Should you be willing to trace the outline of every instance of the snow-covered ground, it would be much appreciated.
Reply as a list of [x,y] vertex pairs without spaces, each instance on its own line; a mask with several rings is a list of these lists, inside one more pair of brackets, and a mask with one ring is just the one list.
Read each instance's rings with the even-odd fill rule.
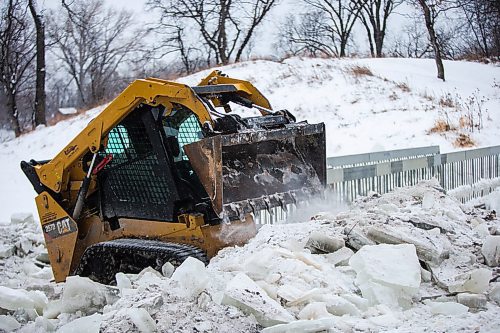
[[[500,222],[491,210],[500,206],[500,189],[466,207],[451,196],[443,194],[436,182],[429,181],[380,196],[376,195],[360,199],[350,207],[334,207],[318,202],[298,210],[303,214],[288,220],[301,222],[261,227],[256,237],[245,246],[222,250],[205,269],[192,259],[173,272],[166,266],[163,275],[147,270],[138,275],[119,274],[117,287],[103,286],[76,276],[61,284],[53,284],[34,203],[35,193],[18,166],[21,160],[52,158],[104,107],[100,107],[51,127],[41,128],[15,139],[7,138],[0,146],[1,170],[0,185],[0,331],[13,329],[23,332],[98,332],[149,331],[174,332],[312,332],[324,330],[339,331],[404,332],[467,331],[496,332],[500,326],[500,287],[498,262],[500,258]],[[456,150],[453,144],[460,133],[468,134],[478,147],[500,145],[500,67],[466,62],[446,62],[447,82],[436,80],[432,60],[398,59],[306,59],[292,58],[282,62],[254,61],[227,66],[221,69],[230,76],[252,81],[268,98],[275,109],[289,109],[300,120],[326,123],[328,156],[439,144],[442,151]],[[460,127],[460,117],[481,108],[483,129],[472,132]],[[428,134],[438,120],[446,120],[456,129],[442,133]],[[196,84],[208,70],[179,80],[189,84]],[[462,188],[455,191],[457,195],[474,189]],[[473,207],[484,203],[489,211]]]
[[498,263],[500,259],[500,223],[493,212],[459,204],[454,198],[444,194],[437,182],[430,180],[409,188],[398,189],[392,193],[361,198],[348,209],[332,209],[312,215],[310,220],[301,223],[270,225],[263,226],[256,237],[245,246],[223,249],[206,267],[196,259],[189,260],[172,272],[172,267],[164,266],[163,274],[147,269],[136,275],[117,274],[117,286],[103,286],[81,277],[72,277],[62,284],[51,283],[50,270],[45,263],[43,244],[39,225],[25,216],[16,216],[13,224],[0,227],[0,253],[2,269],[0,277],[0,329],[24,332],[99,332],[133,332],[313,332],[329,330],[333,332],[497,332],[500,325],[500,287]]

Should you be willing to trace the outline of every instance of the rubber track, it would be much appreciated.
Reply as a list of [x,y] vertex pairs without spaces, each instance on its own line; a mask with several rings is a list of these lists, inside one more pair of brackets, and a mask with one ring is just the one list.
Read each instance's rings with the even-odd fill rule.
[[119,272],[128,273],[138,273],[143,269],[149,266],[161,272],[161,268],[166,262],[170,262],[174,267],[178,267],[183,261],[189,257],[193,257],[201,261],[207,266],[209,260],[204,251],[194,246],[182,244],[140,239],[119,239],[110,241],[98,243],[91,246],[86,250],[74,274],[88,277],[95,281],[107,284],[114,283],[115,279],[115,274]]

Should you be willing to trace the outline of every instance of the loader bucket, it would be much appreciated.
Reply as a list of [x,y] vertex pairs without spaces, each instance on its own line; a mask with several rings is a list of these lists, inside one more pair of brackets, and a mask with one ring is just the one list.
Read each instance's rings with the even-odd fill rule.
[[240,219],[247,214],[270,208],[304,200],[312,195],[321,191],[326,181],[326,161],[324,124],[295,123],[283,129],[267,130],[257,130],[209,137],[183,147],[194,169],[211,199],[215,211],[221,218]]

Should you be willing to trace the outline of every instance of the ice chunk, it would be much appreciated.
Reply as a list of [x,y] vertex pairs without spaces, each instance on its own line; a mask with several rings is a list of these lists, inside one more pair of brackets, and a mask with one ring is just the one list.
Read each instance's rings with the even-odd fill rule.
[[352,331],[351,327],[345,324],[338,318],[324,318],[316,320],[302,320],[294,321],[290,323],[277,325],[263,329],[261,332],[264,333],[279,333],[302,332],[321,332],[325,331],[332,332],[345,332]]
[[[153,285],[159,286],[166,285],[167,283],[159,273],[154,273],[151,271],[147,271],[138,278],[134,283],[138,286],[138,290],[141,291]],[[126,293],[131,290],[129,289],[121,289]]]
[[346,235],[346,242],[350,247],[355,249],[358,250],[362,247],[366,245],[375,245],[376,243],[370,239],[366,237],[366,235],[362,232],[360,228],[354,227],[347,227],[343,230]]
[[365,311],[369,308],[369,304],[370,305],[368,300],[364,298],[354,294],[341,294],[340,296],[353,304],[359,309],[363,311]]
[[316,231],[311,234],[307,242],[305,247],[311,250],[312,253],[332,253],[344,247],[345,243],[344,239],[337,237],[332,237],[328,236],[323,232]]
[[322,302],[313,302],[308,304],[299,312],[298,317],[299,319],[306,320],[314,320],[323,318],[327,318],[333,316],[327,311],[326,307],[326,303]]
[[208,284],[210,279],[205,267],[204,263],[197,259],[192,257],[188,257],[174,272],[171,279],[178,282],[185,297],[194,297],[200,294],[205,289]]
[[484,257],[486,264],[491,267],[495,267],[500,265],[500,236],[489,235],[485,239],[481,249],[481,251]]
[[138,332],[145,333],[149,333],[156,332],[157,328],[155,322],[147,311],[143,308],[127,308],[119,311],[116,315],[118,316],[120,315],[129,318],[133,323],[137,329]]
[[466,306],[470,308],[485,308],[486,306],[487,300],[486,296],[482,294],[461,293],[457,295],[457,299],[458,303],[459,303]]
[[37,332],[54,332],[55,330],[55,325],[49,319],[39,316],[35,318],[35,327],[37,328]]
[[480,224],[473,228],[473,230],[474,234],[478,236],[479,238],[483,239],[489,236],[490,236],[490,232],[486,223],[482,223],[484,224]]
[[435,198],[433,193],[429,192],[428,192],[424,194],[422,201],[422,208],[425,209],[429,209],[433,207],[435,203]]
[[94,315],[82,317],[72,321],[64,325],[57,330],[57,333],[99,333],[101,323],[104,316],[100,314],[96,313]]
[[344,247],[332,253],[327,254],[325,258],[329,261],[328,262],[336,266],[338,265],[342,265],[343,266],[348,265],[348,262],[354,253],[350,248]]
[[61,300],[61,312],[68,313],[73,313],[80,311],[85,314],[95,313],[104,307],[107,303],[106,287],[90,280],[88,278],[77,276],[69,276],[66,280]]
[[171,278],[172,275],[175,269],[175,268],[170,262],[166,262],[162,267],[162,273],[164,277]]
[[116,284],[120,291],[121,293],[122,291],[122,290],[126,288],[128,289],[132,288],[132,284],[130,280],[124,273],[120,272],[118,273],[116,273],[115,278],[116,280]]
[[262,250],[257,252],[252,255],[245,261],[244,268],[245,273],[250,277],[257,280],[265,279],[269,272],[273,259],[276,255],[274,250],[269,248],[265,248]]
[[37,312],[38,314],[42,314],[48,303],[48,299],[45,294],[41,291],[37,290],[30,290],[32,291],[28,291],[28,293],[29,297],[33,300],[34,308]]
[[352,303],[346,299],[337,295],[330,294],[326,294],[321,298],[324,303],[325,301],[327,311],[332,314],[337,316],[341,316],[347,314],[354,316],[359,316],[360,312],[358,308]]
[[405,307],[409,305],[412,297],[417,293],[421,282],[420,267],[414,244],[403,244],[397,245],[381,244],[377,245],[365,246],[352,256],[349,262],[357,273],[356,282],[362,293],[364,298],[368,299],[372,305],[379,304],[385,304],[391,306],[395,306],[399,305]]
[[454,315],[460,315],[464,314],[468,312],[468,307],[464,305],[454,302],[427,302],[427,305],[429,305],[431,310],[431,313],[435,314]]
[[421,268],[421,277],[423,282],[430,282],[432,278],[432,273],[427,270],[423,268]]
[[20,324],[14,317],[5,315],[0,315],[0,331],[3,332],[10,332],[18,329],[22,326]]
[[13,255],[14,253],[15,247],[12,245],[5,244],[1,244],[0,247],[0,258],[7,258]]
[[455,277],[455,283],[450,284],[448,288],[450,292],[461,292],[484,293],[488,289],[489,283],[492,277],[492,272],[488,269],[484,268],[480,268],[469,272]]
[[499,306],[500,304],[500,282],[498,282],[494,284],[492,288],[488,294],[488,296],[490,300],[496,302]]
[[222,304],[231,305],[236,307],[248,314],[253,314],[259,323],[265,327],[283,323],[287,323],[294,320],[294,317],[289,313],[278,303],[269,297],[264,290],[260,287],[244,273],[240,273],[231,280],[227,286],[222,300]]
[[308,265],[309,265],[316,268],[320,270],[322,269],[322,267],[321,263],[318,262],[308,250],[304,251],[294,253],[296,258]]
[[277,291],[277,287],[274,285],[272,285],[263,280],[256,281],[256,282],[272,299],[277,300],[278,300]]
[[369,226],[367,233],[369,238],[379,243],[396,244],[400,244],[404,243],[413,244],[416,248],[418,258],[423,261],[437,265],[441,264],[443,260],[449,257],[449,243],[445,238],[420,229],[403,227],[395,228],[385,225],[380,225],[376,226]]
[[16,213],[11,215],[11,224],[31,223],[34,223],[33,213]]
[[27,291],[19,289],[12,289],[4,286],[0,286],[0,308],[8,310],[27,309],[35,309],[35,302],[30,296]]
[[309,290],[304,291],[301,287],[296,285],[286,284],[279,287],[277,291],[277,295],[283,299],[287,301],[287,306],[292,306],[309,301],[316,296],[322,294],[323,290],[316,288]]
[[50,264],[50,260],[47,252],[41,252],[36,256],[36,260],[43,263],[48,264]]

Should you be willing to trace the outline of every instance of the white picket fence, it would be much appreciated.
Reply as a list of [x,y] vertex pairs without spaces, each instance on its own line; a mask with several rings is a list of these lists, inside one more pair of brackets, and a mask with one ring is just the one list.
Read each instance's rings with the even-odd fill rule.
[[[443,189],[453,195],[462,202],[486,195],[500,186],[500,146],[489,147],[442,154],[438,146],[425,147],[334,157],[327,158],[327,169],[328,199],[333,202],[348,203],[360,196],[366,196],[369,192],[386,193],[397,187],[411,186],[422,180],[435,177],[440,183]],[[256,222],[260,224],[276,223],[286,219],[288,213],[278,206],[267,211],[262,211],[256,214]],[[289,206],[287,211],[293,211],[294,207]]]

